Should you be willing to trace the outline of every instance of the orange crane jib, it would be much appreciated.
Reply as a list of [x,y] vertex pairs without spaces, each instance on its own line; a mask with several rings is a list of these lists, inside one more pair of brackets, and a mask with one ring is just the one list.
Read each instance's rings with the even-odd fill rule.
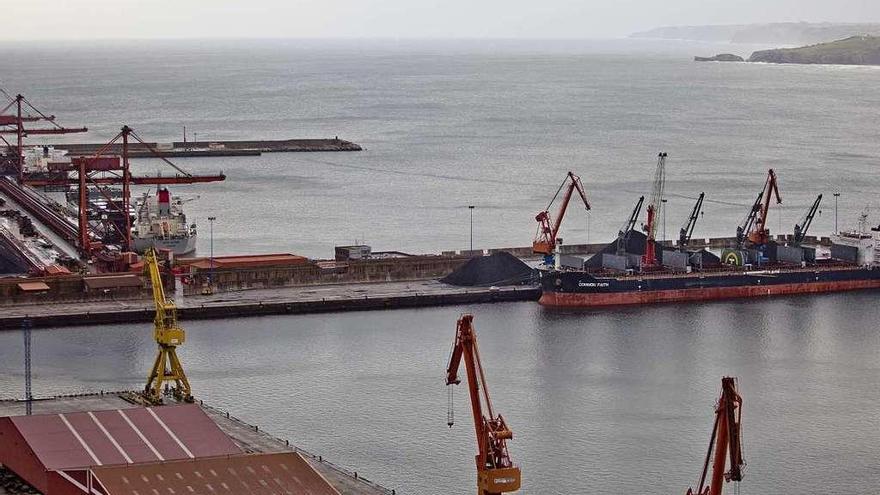
[[[475,332],[472,325],[473,315],[465,314],[458,320],[454,346],[447,369],[446,384],[451,385],[459,384],[458,370],[463,359],[466,369],[478,449],[476,457],[478,495],[497,495],[513,492],[520,488],[521,480],[520,468],[514,465],[507,450],[506,441],[512,439],[512,432],[501,415],[495,415],[492,406],[479,353]],[[450,418],[449,426],[453,423]]]
[[[586,210],[590,210],[591,207],[580,178],[569,170],[566,178],[560,186],[547,208],[537,214],[535,218],[538,223],[538,230],[533,245],[533,252],[537,254],[549,255],[553,253],[561,224],[574,191],[577,190],[584,204]],[[563,188],[567,188],[554,221],[552,221],[549,211],[550,207]]]
[[771,195],[775,195],[777,205],[782,203],[778,188],[776,175],[773,169],[769,169],[762,195],[763,200],[759,206],[760,209],[756,212],[755,225],[754,229],[747,235],[750,242],[756,245],[762,245],[767,243],[770,239],[770,232],[766,225],[771,198]]
[[[715,420],[699,484],[697,490],[688,489],[687,495],[722,495],[724,483],[733,481],[738,482],[742,480],[745,463],[742,452],[741,435],[741,423],[742,399],[736,388],[736,379],[732,377],[722,377],[722,391],[715,412]],[[705,486],[710,461],[714,447],[714,457],[711,478],[709,486]],[[728,460],[730,464],[730,471],[725,472]]]

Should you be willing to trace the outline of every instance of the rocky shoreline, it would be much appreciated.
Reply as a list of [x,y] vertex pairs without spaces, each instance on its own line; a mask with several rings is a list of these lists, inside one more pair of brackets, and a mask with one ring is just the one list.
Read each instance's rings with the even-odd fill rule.
[[859,35],[827,43],[822,43],[794,48],[782,48],[756,51],[746,60],[739,56],[732,54],[719,54],[713,57],[705,57],[695,56],[694,60],[700,62],[712,61],[731,62],[748,62],[786,64],[824,64],[847,65],[880,65],[880,36]]

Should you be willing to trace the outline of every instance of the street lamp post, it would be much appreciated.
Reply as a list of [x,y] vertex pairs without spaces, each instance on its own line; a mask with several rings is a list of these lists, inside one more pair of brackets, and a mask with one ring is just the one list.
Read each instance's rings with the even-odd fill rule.
[[834,218],[835,225],[834,232],[838,234],[838,199],[840,195],[839,191],[832,194],[833,195],[835,199],[835,220]]
[[210,216],[208,217],[210,228],[209,226],[210,234],[210,261],[209,282],[209,286],[212,291],[213,289],[214,263],[213,242],[213,223],[217,218],[214,216]]
[[469,205],[468,207],[470,211],[470,251],[473,251],[473,215],[475,206],[473,205]]

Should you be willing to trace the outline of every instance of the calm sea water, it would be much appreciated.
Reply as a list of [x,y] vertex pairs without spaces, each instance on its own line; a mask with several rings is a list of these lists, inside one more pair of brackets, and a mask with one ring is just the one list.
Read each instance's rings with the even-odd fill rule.
[[[7,90],[23,92],[69,125],[87,124],[94,133],[69,139],[106,140],[125,122],[149,141],[179,140],[183,124],[200,139],[342,137],[363,144],[366,152],[342,154],[279,154],[253,158],[176,160],[195,172],[222,168],[230,178],[223,184],[178,188],[182,195],[201,195],[188,210],[201,227],[215,214],[215,250],[222,253],[287,251],[328,258],[334,245],[362,239],[377,248],[429,252],[468,246],[468,204],[475,204],[475,246],[528,245],[535,212],[544,207],[567,170],[580,172],[594,203],[592,215],[572,214],[564,235],[568,242],[598,241],[618,230],[639,194],[647,193],[657,151],[668,151],[668,234],[676,233],[700,190],[710,198],[696,235],[731,235],[772,166],[779,173],[784,205],[771,218],[770,229],[789,231],[816,194],[840,191],[840,226],[851,226],[878,189],[880,71],[873,68],[692,63],[690,56],[742,48],[622,42],[455,42],[258,42],[75,44],[61,48],[30,44],[0,46],[7,70],[0,79]],[[738,375],[744,400],[745,493],[864,494],[876,492],[879,416],[880,340],[874,292],[585,312],[550,311],[529,303],[186,323],[190,338],[180,353],[199,397],[406,494],[472,494],[474,441],[464,388],[456,395],[458,426],[447,429],[444,371],[458,313],[473,310],[494,402],[516,432],[510,451],[524,469],[524,493],[681,493],[698,479],[722,375]],[[35,391],[38,395],[140,387],[154,352],[149,325],[36,330],[34,338]],[[20,333],[0,333],[0,396],[22,395]],[[817,234],[833,230],[833,201],[827,201],[813,226]],[[157,162],[139,161],[142,171],[156,171]]]
[[[201,198],[187,206],[191,217],[202,227],[202,251],[207,249],[207,216],[215,215],[215,252],[293,252],[315,257],[332,257],[332,246],[360,240],[382,249],[429,252],[468,247],[470,205],[474,205],[474,247],[525,246],[535,233],[534,214],[544,208],[569,169],[581,174],[595,207],[589,217],[576,207],[562,232],[568,243],[605,240],[622,226],[639,195],[648,193],[658,151],[669,152],[667,234],[676,237],[700,191],[709,199],[695,236],[732,235],[761,187],[768,167],[778,171],[784,204],[769,219],[772,230],[790,232],[819,192],[827,196],[813,232],[829,234],[834,224],[832,192],[841,192],[839,224],[854,227],[858,212],[874,201],[880,178],[876,172],[880,153],[880,69],[867,67],[694,63],[691,56],[725,50],[748,54],[754,47],[633,41],[557,42],[229,42],[130,42],[121,44],[7,45],[0,48],[6,67],[0,81],[10,92],[21,92],[67,125],[88,125],[93,132],[64,139],[96,142],[110,139],[124,122],[149,141],[181,140],[183,125],[200,139],[342,137],[364,145],[363,153],[285,154],[219,159],[177,159],[178,164],[193,171],[223,170],[229,177],[225,183],[176,188],[177,193]],[[172,171],[157,161],[139,161],[144,172]]]

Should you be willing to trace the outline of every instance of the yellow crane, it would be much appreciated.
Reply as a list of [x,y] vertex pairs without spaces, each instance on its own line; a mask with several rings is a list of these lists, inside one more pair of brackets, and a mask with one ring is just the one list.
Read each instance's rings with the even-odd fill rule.
[[179,400],[192,401],[191,389],[187,378],[176,352],[176,348],[185,342],[185,330],[178,325],[176,307],[173,301],[165,296],[157,254],[153,248],[149,248],[145,254],[145,260],[144,271],[150,278],[156,311],[154,322],[154,337],[158,345],[158,353],[143,393],[148,400],[155,403],[162,403],[162,391],[163,385],[168,386],[171,381],[175,384],[172,390],[173,396]]

